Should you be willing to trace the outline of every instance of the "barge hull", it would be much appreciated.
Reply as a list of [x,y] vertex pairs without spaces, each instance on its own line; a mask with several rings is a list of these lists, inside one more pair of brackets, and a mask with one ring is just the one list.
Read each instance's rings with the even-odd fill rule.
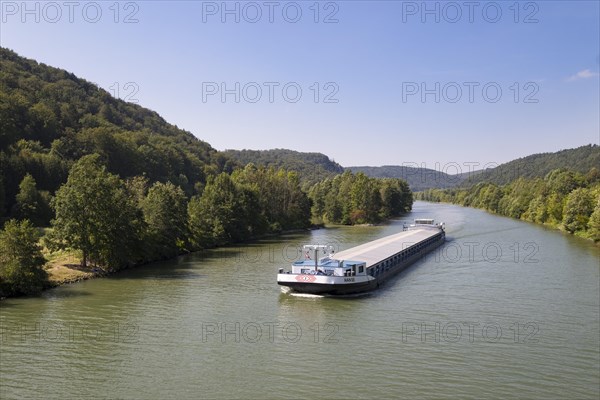
[[278,283],[282,286],[285,286],[291,289],[293,292],[318,295],[345,295],[361,293],[375,289],[378,285],[377,280],[369,280],[371,281],[348,284],[325,284],[303,283],[291,283],[293,282]]
[[308,245],[303,248],[315,251],[314,261],[307,256],[308,260],[294,262],[291,271],[284,273],[281,267],[277,280],[279,285],[288,287],[291,291],[300,293],[333,295],[350,294],[365,292],[375,289],[445,242],[445,233],[444,224],[433,224],[433,220],[423,220],[429,222],[419,223],[415,219],[414,229],[410,229],[342,251],[332,256],[333,252],[319,260],[317,256],[317,251],[326,247],[321,245]]

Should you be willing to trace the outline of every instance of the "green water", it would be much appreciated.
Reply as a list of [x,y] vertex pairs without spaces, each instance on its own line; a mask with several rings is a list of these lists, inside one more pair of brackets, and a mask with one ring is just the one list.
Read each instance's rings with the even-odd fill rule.
[[281,398],[529,398],[599,399],[600,393],[600,288],[600,251],[588,242],[537,226],[466,208],[417,202],[412,213],[403,220],[430,216],[447,224],[448,242],[372,294],[347,299],[285,295],[274,280],[278,268],[293,261],[304,243],[332,244],[340,250],[401,230],[402,220],[380,227],[342,227],[292,235],[249,245],[204,252],[127,271],[106,279],[92,280],[51,290],[36,298],[9,299],[0,303],[0,399],[75,399],[100,398],[151,399],[239,398],[248,399]]

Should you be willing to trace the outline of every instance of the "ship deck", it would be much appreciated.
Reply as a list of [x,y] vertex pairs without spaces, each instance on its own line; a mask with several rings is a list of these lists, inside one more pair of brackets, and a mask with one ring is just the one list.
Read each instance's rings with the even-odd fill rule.
[[426,228],[405,231],[379,239],[336,253],[335,258],[339,260],[353,260],[366,262],[366,267],[368,268],[373,265],[392,256],[400,251],[438,234],[441,230]]

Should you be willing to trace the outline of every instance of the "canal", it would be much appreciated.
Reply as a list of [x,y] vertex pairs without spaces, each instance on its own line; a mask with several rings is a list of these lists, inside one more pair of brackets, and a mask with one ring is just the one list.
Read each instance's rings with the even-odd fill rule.
[[[242,399],[289,398],[515,398],[541,399],[558,398],[597,399],[600,395],[600,250],[589,242],[547,228],[463,207],[416,202],[412,212],[401,220],[374,227],[338,227],[285,236],[242,246],[206,251],[122,272],[112,277],[87,281],[50,290],[38,297],[11,299],[0,302],[0,399],[78,399],[97,398],[154,399],[238,398]],[[278,269],[303,255],[300,246],[307,243],[330,244],[340,250],[402,230],[402,222],[421,217],[447,222],[447,242],[371,294],[344,299],[284,294],[274,280]]]

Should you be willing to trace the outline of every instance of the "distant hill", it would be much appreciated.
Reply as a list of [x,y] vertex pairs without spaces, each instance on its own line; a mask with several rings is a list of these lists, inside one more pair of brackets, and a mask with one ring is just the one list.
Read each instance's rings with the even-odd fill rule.
[[381,178],[399,178],[407,181],[412,191],[420,191],[432,188],[450,188],[461,184],[469,174],[465,173],[458,175],[451,175],[431,169],[423,168],[418,168],[406,166],[394,166],[389,165],[380,167],[360,166],[347,167],[346,169],[354,173],[361,172],[370,177]]
[[543,153],[535,154],[514,160],[500,165],[495,168],[486,170],[478,174],[469,177],[461,182],[460,186],[470,186],[482,182],[493,183],[499,185],[507,184],[520,177],[529,178],[544,178],[550,171],[562,168],[566,168],[575,172],[586,173],[594,167],[600,168],[600,146],[591,144],[576,148],[563,150],[552,153]]
[[225,150],[222,154],[227,157],[238,162],[243,166],[249,163],[257,165],[271,166],[277,169],[282,168],[297,171],[303,183],[310,184],[315,183],[321,180],[344,172],[344,168],[322,153],[307,153],[284,149],[258,150]]
[[195,183],[205,181],[207,175],[229,168],[228,161],[207,143],[198,139],[190,133],[168,123],[154,111],[114,98],[111,94],[92,83],[64,70],[56,68],[22,57],[10,50],[0,47],[0,190],[0,219],[4,211],[8,213],[14,203],[19,183],[28,172],[37,182],[37,188],[52,193],[66,180],[70,166],[85,154],[98,153],[109,171],[124,178],[144,174],[150,181],[171,181],[193,194]]
[[478,172],[466,173],[458,175],[449,175],[442,172],[424,168],[417,168],[406,166],[384,166],[380,167],[358,166],[345,168],[333,161],[326,155],[319,153],[307,153],[284,149],[258,150],[244,150],[225,150],[222,154],[229,159],[233,160],[243,166],[249,163],[297,171],[305,184],[313,184],[326,178],[334,176],[348,170],[354,173],[361,172],[370,177],[379,178],[399,178],[407,181],[412,191],[419,191],[431,188],[451,188],[460,184],[468,177]]
[[[572,149],[563,150],[553,153],[540,153],[517,159],[486,170],[480,170],[451,175],[438,170],[400,165],[387,165],[378,167],[368,166],[353,166],[345,168],[353,173],[361,172],[370,177],[379,178],[398,178],[407,181],[412,191],[417,192],[433,188],[440,189],[459,187],[468,187],[480,182],[487,182],[501,185],[506,184],[519,177],[530,178],[543,177],[552,170],[563,168],[582,173],[587,173],[591,168],[600,166],[600,147],[596,145],[587,145]],[[305,184],[311,184],[343,172],[344,168],[322,153],[305,153],[284,149],[274,149],[272,150],[227,150],[221,153],[226,157],[243,165],[251,162],[257,165],[272,166],[276,168],[283,168],[297,171]]]
[[412,191],[420,191],[432,188],[443,189],[457,187],[468,187],[481,182],[487,182],[499,185],[507,184],[520,177],[529,178],[543,178],[551,171],[561,168],[565,168],[576,172],[587,173],[591,168],[600,166],[600,146],[591,144],[572,149],[567,149],[552,153],[545,153],[535,154],[508,162],[493,168],[454,175],[449,175],[436,170],[403,166],[387,166],[377,167],[359,166],[346,168],[354,173],[362,172],[371,177],[387,177],[400,178],[407,181]]

